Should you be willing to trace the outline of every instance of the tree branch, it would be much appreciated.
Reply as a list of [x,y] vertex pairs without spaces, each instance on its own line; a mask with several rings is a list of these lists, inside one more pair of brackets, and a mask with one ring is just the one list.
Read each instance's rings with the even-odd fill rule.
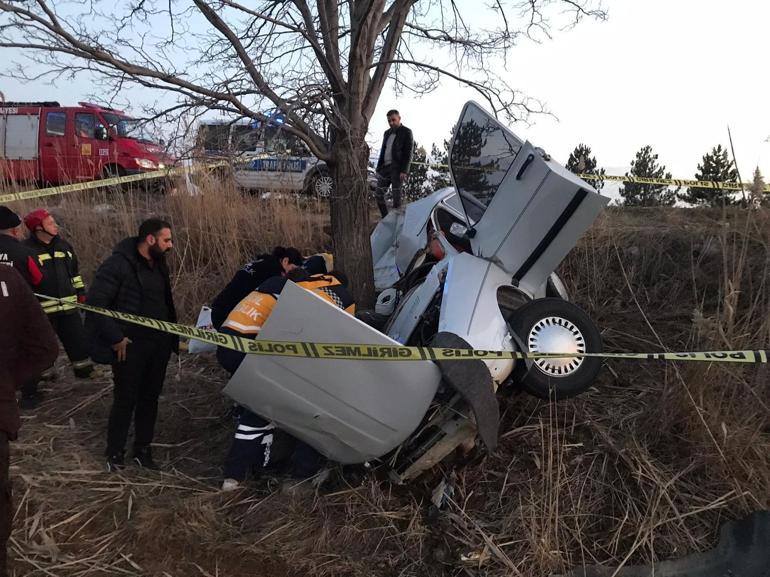
[[287,115],[295,126],[287,126],[288,131],[302,138],[309,146],[314,154],[320,158],[328,157],[328,153],[325,148],[323,139],[312,130],[302,119],[295,115],[287,102],[275,92],[255,67],[254,62],[247,54],[240,40],[230,27],[222,20],[216,12],[201,0],[192,0],[205,17],[230,43],[259,90],[263,94]]
[[392,11],[388,31],[374,75],[369,84],[362,107],[362,113],[367,123],[371,118],[389,73],[391,64],[401,38],[401,34],[409,11],[414,4],[416,0],[396,0],[391,7]]

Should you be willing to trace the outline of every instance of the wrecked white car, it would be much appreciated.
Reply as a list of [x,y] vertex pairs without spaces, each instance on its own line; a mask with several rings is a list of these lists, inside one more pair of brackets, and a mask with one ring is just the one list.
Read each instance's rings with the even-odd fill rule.
[[[558,353],[601,352],[601,334],[584,311],[568,302],[565,288],[553,272],[609,201],[585,182],[552,160],[544,151],[519,138],[473,102],[466,104],[456,127],[450,154],[450,169],[455,187],[440,190],[385,217],[372,234],[375,281],[380,294],[376,311],[363,312],[356,319],[289,282],[258,340],[408,345]],[[477,435],[490,451],[497,445],[499,415],[496,390],[514,383],[536,396],[562,398],[578,394],[590,386],[602,365],[598,358],[551,358],[523,362],[510,359],[400,362],[247,356],[224,392],[236,400],[340,463],[380,463],[390,468],[391,478],[408,481],[442,460],[459,446],[471,447]]]

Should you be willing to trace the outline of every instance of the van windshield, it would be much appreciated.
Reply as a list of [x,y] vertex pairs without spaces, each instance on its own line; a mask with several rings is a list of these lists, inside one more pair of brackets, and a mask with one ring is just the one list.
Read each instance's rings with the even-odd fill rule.
[[143,144],[158,144],[157,140],[147,129],[147,125],[146,121],[118,115],[110,113],[103,113],[104,117],[107,122],[115,131],[118,137],[134,139]]

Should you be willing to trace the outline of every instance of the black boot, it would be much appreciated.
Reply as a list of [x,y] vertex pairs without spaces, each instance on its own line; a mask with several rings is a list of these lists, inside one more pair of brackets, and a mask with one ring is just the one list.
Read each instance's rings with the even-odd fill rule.
[[89,378],[92,374],[94,370],[94,366],[90,359],[86,359],[88,360],[74,362],[72,366],[75,376],[82,379]]
[[44,395],[42,391],[38,390],[36,382],[33,389],[22,390],[22,395],[19,404],[20,409],[25,410],[32,410],[39,406],[43,400]]
[[108,473],[116,472],[121,470],[125,467],[124,456],[123,452],[117,452],[113,453],[109,453],[107,456],[106,467]]
[[140,467],[152,470],[159,470],[160,468],[154,461],[152,456],[151,447],[147,446],[148,447],[135,447],[134,452],[133,461]]

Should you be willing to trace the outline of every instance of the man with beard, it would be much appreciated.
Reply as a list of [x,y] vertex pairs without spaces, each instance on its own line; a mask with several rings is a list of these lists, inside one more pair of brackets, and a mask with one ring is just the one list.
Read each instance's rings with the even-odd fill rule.
[[[86,323],[92,346],[92,359],[97,363],[111,364],[114,378],[114,399],[109,418],[106,455],[108,472],[122,468],[124,464],[124,452],[132,417],[135,429],[133,459],[136,464],[145,468],[157,470],[150,448],[153,439],[159,399],[170,355],[178,350],[178,338],[153,329],[119,321],[107,316],[88,313]],[[175,322],[176,318],[168,270],[164,256],[173,246],[170,223],[157,219],[148,219],[140,225],[138,236],[127,238],[117,244],[111,256],[100,265],[87,296],[87,304],[159,320]]]

